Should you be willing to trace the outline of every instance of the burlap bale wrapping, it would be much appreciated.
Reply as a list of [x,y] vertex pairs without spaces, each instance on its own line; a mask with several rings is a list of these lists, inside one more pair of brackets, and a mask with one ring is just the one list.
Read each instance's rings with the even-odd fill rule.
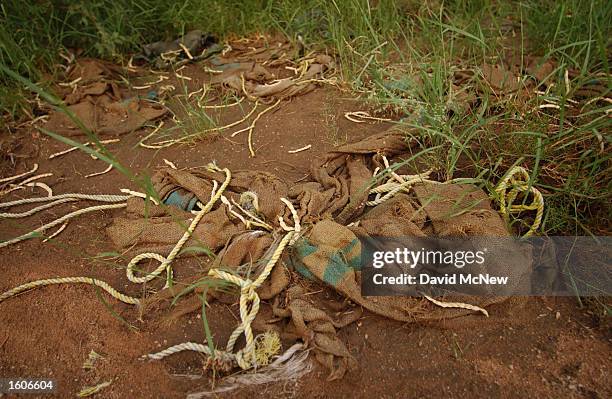
[[[296,286],[291,284],[290,268],[306,278],[323,282],[351,301],[376,314],[403,322],[449,318],[467,314],[470,310],[439,308],[419,297],[365,297],[361,295],[361,239],[369,237],[425,237],[510,236],[503,221],[491,207],[490,200],[480,188],[470,185],[422,183],[416,186],[410,195],[402,193],[375,207],[366,208],[367,192],[376,182],[371,178],[374,168],[380,166],[376,154],[397,155],[409,149],[405,133],[395,128],[360,142],[343,146],[314,161],[311,170],[312,180],[291,187],[272,174],[261,172],[235,172],[224,196],[238,201],[241,193],[252,190],[259,196],[259,216],[276,229],[274,233],[263,231],[250,231],[220,203],[204,217],[186,245],[202,245],[219,254],[213,266],[239,271],[248,270],[252,273],[269,254],[268,248],[283,234],[277,219],[280,215],[291,225],[291,217],[279,198],[288,197],[295,205],[299,213],[304,234],[276,265],[269,280],[259,291],[263,299],[279,298],[282,292],[293,292]],[[172,207],[145,206],[144,199],[131,199],[125,216],[116,217],[107,232],[118,248],[139,250],[155,247],[169,251],[184,232],[192,215]],[[291,327],[298,336],[314,345],[319,360],[330,369],[330,378],[339,378],[356,363],[336,334],[337,328],[345,324],[335,322],[309,298],[296,294],[288,296],[283,307],[275,303],[274,311],[278,317],[289,318]],[[160,171],[152,179],[160,200],[179,187],[191,192],[204,204],[211,196],[212,180],[223,181],[223,174],[206,171],[180,171],[167,168]],[[513,254],[500,258],[492,268],[511,272],[521,284],[527,282],[531,272],[529,268],[513,268],[513,264],[531,265],[529,248],[500,248]],[[469,297],[464,301],[483,307],[504,299],[483,291],[479,297]],[[359,221],[357,226],[348,223]]]

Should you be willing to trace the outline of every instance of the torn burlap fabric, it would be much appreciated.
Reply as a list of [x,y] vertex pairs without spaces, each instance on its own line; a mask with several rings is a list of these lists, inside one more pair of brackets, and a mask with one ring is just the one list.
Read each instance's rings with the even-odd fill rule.
[[[240,203],[243,192],[250,191],[257,194],[259,204],[253,211],[274,230],[249,229],[222,204],[204,216],[186,246],[201,245],[218,254],[213,264],[242,274],[246,268],[256,275],[259,261],[269,255],[269,249],[282,233],[278,217],[290,222],[290,215],[279,198],[287,198],[295,205],[301,221],[303,235],[283,255],[282,262],[277,263],[269,280],[260,290],[262,299],[273,299],[273,314],[286,322],[271,326],[260,319],[256,325],[279,329],[311,344],[318,360],[330,369],[330,378],[338,378],[357,363],[336,333],[339,329],[356,319],[351,317],[336,321],[325,309],[331,306],[315,295],[305,295],[298,281],[305,279],[326,284],[347,300],[379,315],[403,322],[443,319],[468,314],[472,310],[439,308],[419,297],[394,296],[384,297],[366,297],[361,295],[361,239],[373,236],[392,237],[410,236],[423,237],[509,236],[502,218],[491,207],[489,198],[480,188],[470,185],[420,183],[408,192],[402,192],[376,206],[366,206],[369,189],[378,183],[372,177],[375,168],[385,167],[379,161],[381,155],[394,156],[409,153],[412,144],[401,130],[394,128],[356,143],[340,147],[313,162],[310,181],[291,186],[272,174],[253,171],[235,171],[225,194],[229,201]],[[143,199],[131,198],[125,215],[115,218],[107,233],[118,248],[135,251],[168,251],[183,234],[193,214],[175,207],[146,205]],[[200,170],[181,171],[167,168],[158,172],[152,180],[161,200],[178,189],[191,193],[203,203],[207,202],[213,189],[213,180],[220,181],[224,178],[220,173]],[[513,258],[516,265],[531,265],[529,250],[509,248],[513,256],[501,257],[490,268],[514,272],[518,285],[526,281],[532,271],[507,264]],[[469,297],[469,303],[483,307],[504,299],[484,291],[477,297]],[[466,211],[452,212],[457,207]],[[517,256],[524,259],[516,263]],[[353,310],[350,315],[361,314]]]
[[77,61],[68,72],[66,78],[72,82],[70,87],[65,90],[62,97],[69,111],[81,123],[76,123],[74,119],[61,109],[54,109],[50,112],[48,121],[45,127],[50,130],[67,136],[84,135],[83,126],[98,135],[124,135],[140,128],[146,123],[157,119],[168,113],[166,108],[138,96],[126,97],[117,84],[122,71],[116,66],[102,61],[84,58]]

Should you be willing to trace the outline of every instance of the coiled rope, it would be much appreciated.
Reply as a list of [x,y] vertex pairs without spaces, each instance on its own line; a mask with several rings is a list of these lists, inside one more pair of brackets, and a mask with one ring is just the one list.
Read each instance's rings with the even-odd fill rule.
[[[507,223],[509,223],[510,215],[520,213],[526,211],[536,211],[536,216],[528,231],[522,237],[530,237],[540,226],[544,211],[544,200],[541,193],[530,181],[529,173],[522,166],[514,166],[505,176],[495,189],[499,199],[500,211]],[[531,203],[527,204],[514,205],[513,203],[519,193],[523,193],[526,197],[531,192],[533,196]]]
[[[158,276],[165,270],[167,274],[166,284],[164,288],[171,286],[172,274],[171,264],[182,248],[185,243],[191,236],[193,232],[204,215],[207,214],[221,196],[231,180],[231,173],[229,169],[225,168],[222,170],[213,164],[209,164],[208,169],[214,171],[223,171],[226,176],[225,180],[219,189],[211,193],[211,198],[208,202],[196,215],[183,235],[179,240],[171,251],[169,255],[165,257],[159,254],[150,252],[137,255],[131,260],[127,266],[127,278],[134,283],[144,283],[150,281]],[[134,274],[134,268],[138,263],[145,259],[153,259],[160,262],[159,266],[151,272],[139,277]]]
[[[167,270],[167,278],[166,287],[170,284],[172,276],[171,264],[193,232],[204,215],[210,211],[229,183],[231,178],[231,172],[227,168],[222,170],[213,164],[209,164],[208,169],[215,171],[225,171],[226,179],[218,190],[213,190],[210,201],[197,213],[187,230],[167,257],[154,253],[147,253],[139,254],[130,261],[127,268],[127,276],[130,281],[137,283],[148,282],[160,274],[163,270]],[[45,202],[50,202],[22,213],[1,213],[0,217],[11,218],[25,217],[60,204],[80,200],[93,200],[103,202],[117,202],[124,201],[133,196],[143,197],[143,194],[127,190],[130,195],[99,195],[72,193],[36,198],[21,199],[0,204],[0,208],[6,208],[26,204]],[[138,299],[123,294],[114,289],[106,282],[88,277],[67,277],[60,278],[36,280],[19,286],[0,294],[0,302],[20,293],[34,288],[57,284],[74,283],[80,283],[94,285],[103,289],[115,298],[123,302],[136,305],[140,303]],[[44,231],[80,215],[99,210],[123,208],[127,206],[127,201],[116,204],[98,205],[78,210],[65,215],[28,233],[10,240],[0,243],[0,248],[5,247],[36,236]],[[144,259],[154,259],[160,261],[160,266],[152,272],[140,277],[134,275],[134,266]]]
[[[528,231],[523,237],[528,237],[535,233],[541,223],[544,211],[544,201],[542,193],[530,183],[529,173],[522,166],[514,166],[503,178],[495,189],[499,203],[501,213],[505,221],[509,223],[510,215],[528,211],[536,211],[535,218]],[[436,184],[447,184],[474,181],[474,179],[457,178],[444,182],[429,180],[430,171],[415,175],[400,175],[394,172],[386,157],[382,156],[385,167],[381,172],[378,167],[374,172],[373,177],[378,177],[383,171],[389,173],[389,177],[386,182],[370,190],[368,195],[375,195],[374,199],[366,202],[366,206],[376,206],[388,200],[401,191],[410,192],[410,188],[418,183],[425,182]],[[533,194],[531,203],[527,204],[514,205],[513,203],[521,192],[525,195]]]

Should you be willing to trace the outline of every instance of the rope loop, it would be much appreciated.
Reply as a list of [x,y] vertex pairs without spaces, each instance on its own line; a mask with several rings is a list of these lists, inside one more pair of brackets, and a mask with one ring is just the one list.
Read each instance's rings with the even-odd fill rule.
[[256,291],[265,281],[278,261],[284,249],[289,245],[293,245],[298,237],[301,230],[299,215],[291,203],[285,197],[280,200],[290,209],[294,222],[294,227],[288,227],[280,215],[279,220],[280,224],[284,230],[288,230],[278,244],[259,276],[254,280],[247,279],[228,272],[217,269],[212,269],[208,272],[209,276],[223,280],[240,287],[240,317],[241,321],[229,338],[226,348],[226,353],[232,353],[236,342],[240,335],[244,333],[246,341],[246,346],[235,353],[235,359],[238,366],[244,370],[258,365],[255,353],[256,342],[251,326],[259,310],[260,304],[260,299]]
[[[544,200],[540,191],[530,182],[531,178],[526,169],[520,166],[514,166],[499,183],[495,190],[499,200],[500,212],[508,224],[510,220],[510,215],[528,211],[536,211],[536,216],[528,231],[522,236],[525,238],[531,236],[540,226],[544,211]],[[527,204],[514,205],[513,203],[521,193],[526,197],[532,193],[532,201]]]
[[[240,368],[245,369],[259,366],[256,351],[257,338],[253,336],[252,326],[260,307],[260,298],[256,291],[265,281],[280,258],[284,249],[289,245],[293,245],[300,235],[301,227],[299,215],[289,200],[282,198],[280,199],[289,209],[294,223],[292,227],[287,225],[283,218],[279,216],[280,227],[286,232],[274,250],[258,277],[254,280],[217,269],[210,270],[209,275],[240,287],[240,317],[241,321],[232,333],[227,343],[225,351],[212,350],[205,345],[188,342],[174,346],[160,352],[147,355],[148,359],[159,359],[184,350],[191,350],[201,352],[213,357],[219,356],[222,361],[236,363]],[[231,172],[228,168],[221,169],[212,163],[207,166],[210,171],[225,172],[225,179],[219,188],[217,182],[213,180],[213,189],[209,201],[195,215],[186,231],[167,256],[151,252],[142,253],[131,259],[126,268],[127,279],[135,283],[144,283],[152,280],[165,271],[167,276],[165,288],[170,286],[172,281],[172,263],[184,245],[192,235],[203,216],[211,210],[217,201],[221,199],[231,209],[231,203],[222,195],[231,181]],[[47,203],[20,214],[0,213],[4,217],[24,217],[62,203],[83,199],[105,202],[122,202],[118,204],[100,205],[71,213],[24,236],[0,244],[0,248],[30,237],[31,234],[41,232],[78,215],[95,210],[121,208],[127,206],[125,200],[140,193],[128,192],[126,196],[104,195],[65,194],[0,203],[0,208],[8,208],[17,205],[45,202]],[[52,284],[79,283],[98,286],[114,297],[126,303],[140,305],[140,299],[122,294],[103,281],[86,277],[68,277],[33,281],[19,286],[0,295],[0,302],[27,290]],[[147,259],[160,262],[153,271],[137,276],[135,270],[138,264]],[[251,219],[250,223],[272,230],[272,226],[259,219],[256,214],[238,204],[233,203]],[[242,333],[247,341],[245,347],[233,353],[235,344]],[[258,199],[255,193],[248,193],[255,213],[258,209]]]
[[[165,270],[166,272],[166,283],[164,288],[169,288],[172,284],[172,279],[173,273],[171,264],[187,241],[192,235],[203,216],[209,212],[217,201],[222,197],[223,193],[231,180],[231,174],[230,170],[226,168],[222,169],[218,168],[214,163],[208,164],[208,169],[214,171],[223,171],[226,177],[223,183],[219,189],[213,190],[213,194],[210,199],[194,217],[186,231],[176,244],[167,257],[154,253],[143,253],[136,256],[130,261],[127,267],[126,273],[129,280],[135,283],[144,283],[152,280],[158,276]],[[160,264],[155,270],[139,277],[134,274],[134,268],[138,263],[145,259],[150,259],[157,260]]]

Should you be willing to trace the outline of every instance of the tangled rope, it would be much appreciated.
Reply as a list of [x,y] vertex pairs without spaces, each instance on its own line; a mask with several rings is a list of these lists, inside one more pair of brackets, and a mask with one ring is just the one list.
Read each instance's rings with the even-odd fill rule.
[[[229,213],[237,218],[245,225],[246,229],[251,229],[253,226],[263,228],[269,231],[273,231],[275,229],[252,212],[246,209],[240,204],[231,199],[231,203],[225,196],[221,196],[221,200],[224,205],[226,205]],[[241,194],[241,202],[246,199],[255,213],[259,212],[258,197],[256,193],[247,191]],[[246,217],[242,215],[233,209],[233,205],[246,215]]]
[[[172,346],[160,352],[146,355],[147,358],[157,360],[184,350],[192,350],[212,356],[220,355],[222,360],[235,362],[244,370],[260,365],[261,361],[258,362],[255,349],[258,339],[254,337],[251,325],[259,310],[260,300],[256,291],[267,278],[276,264],[286,246],[292,245],[299,236],[301,229],[299,216],[291,203],[283,197],[281,201],[290,209],[294,223],[294,227],[288,227],[280,215],[281,225],[287,232],[280,241],[260,274],[255,280],[241,277],[219,269],[211,269],[208,274],[212,277],[218,278],[240,287],[240,323],[232,333],[227,343],[225,351],[216,350],[212,354],[210,348],[202,344],[197,344],[189,342]],[[244,348],[234,353],[234,347],[237,340],[243,332],[247,343]]]
[[257,365],[255,359],[255,338],[252,331],[251,324],[255,318],[259,310],[260,300],[258,295],[255,290],[265,281],[274,266],[280,257],[284,249],[292,238],[295,232],[291,231],[285,235],[268,261],[264,269],[257,279],[253,281],[247,278],[244,279],[240,277],[218,269],[213,269],[209,271],[209,275],[229,282],[240,287],[240,314],[241,322],[231,335],[226,346],[226,352],[232,353],[236,342],[239,336],[244,333],[246,341],[246,346],[242,349],[235,353],[235,360],[242,369],[247,369]]
[[[112,204],[97,205],[77,210],[67,214],[30,232],[9,240],[0,243],[1,248],[38,236],[45,231],[58,225],[63,225],[46,239],[52,238],[64,229],[69,220],[83,214],[100,210],[124,208],[128,204],[125,202],[131,195],[103,195],[72,193],[57,195],[50,195],[46,197],[29,198],[0,203],[0,208],[8,208],[21,205],[48,202],[24,212],[18,213],[0,213],[0,218],[18,218],[27,217],[60,204],[82,200],[88,200],[102,202],[108,202]],[[101,288],[115,298],[125,303],[137,305],[140,303],[139,299],[125,295],[116,290],[104,281],[88,277],[65,277],[39,280],[26,283],[0,294],[0,302],[28,290],[49,285],[76,283],[93,285]]]
[[[523,234],[524,238],[532,235],[540,226],[544,210],[544,200],[541,192],[530,183],[529,173],[522,167],[515,165],[505,176],[495,189],[499,201],[500,211],[505,221],[509,223],[510,215],[528,211],[536,210],[536,215],[527,233]],[[366,206],[376,206],[391,198],[400,191],[410,192],[410,188],[415,184],[423,182],[438,184],[461,183],[475,180],[459,178],[443,182],[428,180],[431,170],[420,174],[412,175],[400,175],[394,172],[387,158],[383,154],[382,158],[385,167],[382,171],[377,167],[372,176],[376,178],[386,171],[390,174],[387,181],[369,191],[369,195],[375,195],[374,199],[366,202]],[[512,205],[520,193],[527,195],[532,192],[533,196],[532,202],[528,204]]]
[[[196,215],[183,235],[179,240],[171,251],[169,255],[165,257],[159,254],[150,252],[139,254],[132,259],[127,266],[127,278],[134,283],[144,283],[150,281],[158,276],[166,269],[167,277],[165,288],[171,286],[172,274],[171,264],[182,248],[185,243],[191,236],[193,232],[204,215],[208,213],[219,199],[230,182],[231,178],[231,173],[229,169],[225,168],[222,170],[212,163],[208,165],[209,170],[218,171],[223,171],[226,176],[225,180],[219,189],[211,193],[211,198],[208,202]],[[134,268],[138,263],[145,259],[153,259],[159,261],[160,265],[156,269],[151,272],[139,277],[134,274]]]
[[411,187],[417,183],[426,181],[431,182],[427,179],[432,171],[428,171],[420,174],[412,175],[400,175],[396,173],[390,165],[388,159],[383,155],[382,157],[385,167],[381,172],[379,168],[374,169],[373,178],[377,178],[382,172],[386,171],[390,174],[388,180],[384,183],[371,189],[368,194],[371,195],[375,195],[374,199],[366,202],[366,206],[376,206],[388,200],[401,191],[409,192]]
[[[511,214],[517,214],[522,212],[536,210],[536,216],[528,231],[523,236],[524,238],[532,235],[540,226],[544,210],[544,202],[543,197],[539,190],[530,183],[530,177],[528,172],[521,166],[514,166],[505,176],[495,189],[499,199],[500,212],[508,224]],[[513,205],[514,201],[520,193],[523,193],[526,197],[529,193],[533,193],[533,198],[530,204]]]
[[[81,200],[91,200],[103,202],[122,202],[117,204],[98,205],[78,210],[65,215],[26,234],[0,243],[0,248],[8,246],[33,237],[57,225],[64,223],[64,225],[50,237],[56,235],[64,228],[67,221],[77,216],[98,210],[123,208],[127,206],[127,199],[134,196],[143,197],[144,194],[122,189],[130,195],[101,195],[70,193],[37,198],[29,198],[17,200],[0,204],[0,208],[9,208],[14,206],[44,202],[48,203],[21,213],[1,213],[0,217],[9,218],[17,218],[29,216],[41,211],[63,203]],[[171,264],[193,232],[204,215],[209,212],[216,202],[220,198],[231,179],[231,172],[226,168],[222,170],[212,163],[208,165],[210,170],[226,172],[226,179],[218,190],[216,182],[209,202],[197,213],[187,230],[167,257],[154,253],[147,253],[139,254],[131,260],[127,267],[127,276],[130,281],[137,283],[148,282],[166,270],[167,274],[166,286],[171,285],[172,273]],[[34,288],[57,284],[78,283],[94,285],[103,289],[113,297],[125,303],[139,305],[139,299],[122,294],[103,281],[88,277],[65,277],[60,278],[36,280],[19,286],[5,292],[0,295],[1,302],[20,293]],[[134,275],[134,268],[142,259],[154,259],[159,261],[160,265],[152,272],[140,277]]]

